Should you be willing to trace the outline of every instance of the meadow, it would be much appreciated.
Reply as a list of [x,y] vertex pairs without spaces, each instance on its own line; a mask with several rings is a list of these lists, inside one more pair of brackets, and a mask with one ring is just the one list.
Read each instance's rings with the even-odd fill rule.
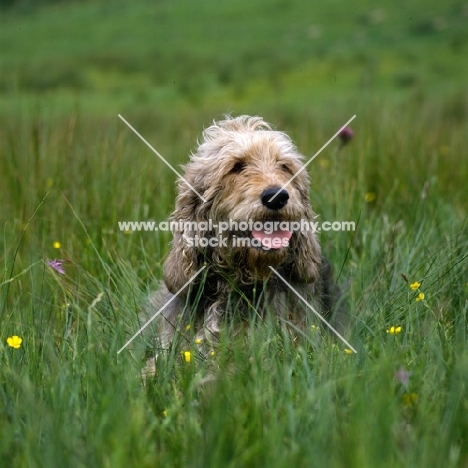
[[[25,467],[359,467],[468,467],[468,228],[467,224],[468,70],[468,8],[464,2],[410,1],[301,2],[292,0],[119,1],[30,2],[0,1],[0,261],[0,466]],[[335,140],[309,167],[312,205],[322,220],[355,220],[357,231],[320,233],[320,241],[345,292],[350,324],[345,336],[358,352],[354,354],[322,329],[313,327],[299,346],[268,322],[244,338],[223,334],[213,355],[205,359],[195,347],[163,356],[155,376],[145,382],[140,375],[151,340],[141,336],[119,355],[118,351],[140,326],[139,311],[160,278],[171,238],[169,233],[120,232],[117,221],[165,220],[174,208],[175,176],[116,115],[121,114],[176,168],[185,163],[204,127],[225,113],[259,115],[290,135],[302,153],[310,158],[353,114],[354,137],[344,148]]]

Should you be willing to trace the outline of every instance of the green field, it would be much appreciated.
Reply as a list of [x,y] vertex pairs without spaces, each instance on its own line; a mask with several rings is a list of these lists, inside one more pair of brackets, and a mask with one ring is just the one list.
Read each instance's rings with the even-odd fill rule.
[[[224,0],[38,2],[5,0],[0,2],[0,262],[0,466],[25,467],[377,467],[468,467],[468,60],[468,5],[461,1],[372,1]],[[171,234],[119,232],[118,221],[166,220],[174,207],[175,175],[116,115],[121,114],[176,168],[187,161],[204,127],[227,113],[259,115],[290,135],[303,154],[310,158],[353,114],[354,139],[341,150],[336,140],[310,166],[312,204],[322,220],[355,220],[357,231],[321,233],[320,241],[345,291],[351,321],[345,336],[359,353],[348,355],[343,344],[322,330],[311,329],[305,344],[297,345],[272,325],[258,326],[253,334],[235,339],[224,333],[213,356],[204,358],[192,347],[190,363],[178,351],[163,357],[156,375],[145,383],[141,376],[150,339],[138,337],[129,349],[116,353],[140,326],[138,312],[160,278]],[[64,275],[47,265],[53,259],[63,260]],[[18,348],[13,347],[12,336],[23,338]]]

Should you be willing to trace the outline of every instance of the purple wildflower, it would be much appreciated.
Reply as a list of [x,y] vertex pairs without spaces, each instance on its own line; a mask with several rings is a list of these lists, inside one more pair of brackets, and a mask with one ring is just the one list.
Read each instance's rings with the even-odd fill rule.
[[402,365],[399,370],[394,373],[394,379],[400,382],[403,386],[407,388],[409,384],[409,378],[411,374],[411,372],[406,370]]
[[63,260],[59,260],[55,259],[52,261],[47,261],[47,265],[51,267],[59,273],[61,274],[65,274],[65,270],[62,267]]
[[350,142],[354,135],[354,131],[350,128],[352,127],[346,127],[342,129],[338,136],[339,136],[340,139],[343,146],[348,144]]

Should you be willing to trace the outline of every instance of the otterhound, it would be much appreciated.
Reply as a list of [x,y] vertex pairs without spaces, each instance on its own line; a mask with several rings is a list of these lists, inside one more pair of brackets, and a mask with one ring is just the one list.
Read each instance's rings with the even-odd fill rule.
[[[314,220],[315,216],[309,201],[309,177],[303,167],[303,159],[289,137],[284,133],[274,130],[259,117],[242,116],[217,122],[204,131],[202,141],[186,166],[184,178],[178,181],[178,193],[175,210],[171,218],[175,230],[172,246],[164,265],[164,286],[151,298],[153,311],[158,310],[170,301],[159,316],[158,333],[162,347],[166,348],[176,337],[183,340],[191,335],[204,340],[214,340],[223,324],[242,324],[245,320],[276,316],[282,323],[291,324],[292,330],[305,329],[310,312],[270,267],[280,274],[304,299],[308,301],[326,317],[330,316],[334,301],[334,285],[329,265],[323,258],[317,238],[312,229],[289,229],[290,224]],[[188,285],[183,288],[205,264],[206,269]],[[293,178],[286,188],[281,188]]]

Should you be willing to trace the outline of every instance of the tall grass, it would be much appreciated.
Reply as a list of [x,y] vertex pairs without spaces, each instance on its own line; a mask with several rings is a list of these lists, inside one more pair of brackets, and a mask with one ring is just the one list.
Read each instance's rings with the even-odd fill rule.
[[[386,4],[377,10],[374,4],[310,3],[304,10],[293,2],[202,2],[197,6],[185,0],[176,4],[82,2],[39,9],[24,1],[1,13],[3,47],[0,62],[6,71],[0,78],[0,261],[0,465],[46,467],[206,466],[403,467],[460,467],[468,465],[468,361],[467,340],[468,250],[466,164],[468,101],[465,82],[463,6],[439,3]],[[320,240],[347,298],[349,321],[346,337],[359,353],[348,355],[342,343],[320,329],[311,328],[305,341],[297,344],[270,323],[251,325],[250,334],[234,337],[224,332],[213,355],[202,357],[194,343],[185,347],[191,359],[173,350],[159,357],[156,375],[144,381],[141,372],[152,343],[148,336],[138,337],[126,350],[116,353],[141,326],[139,313],[150,292],[157,286],[170,239],[169,233],[119,232],[118,221],[165,220],[175,206],[174,174],[116,117],[119,112],[175,167],[185,163],[203,127],[226,112],[257,114],[289,134],[306,157],[310,157],[355,113],[355,137],[345,148],[334,142],[310,166],[312,205],[322,221],[356,220],[357,232],[321,232]],[[49,266],[52,259],[63,260],[64,275]],[[24,340],[17,350],[6,343],[15,334]],[[267,27],[259,27],[259,12]]]
[[[466,389],[468,354],[466,349],[467,241],[466,214],[463,199],[466,168],[458,163],[466,138],[463,125],[430,104],[417,113],[410,107],[389,106],[376,114],[372,107],[359,109],[355,139],[345,148],[331,147],[311,166],[313,204],[323,220],[359,220],[356,233],[321,234],[321,241],[348,293],[350,325],[347,336],[359,354],[347,355],[341,343],[311,329],[309,345],[296,346],[272,326],[259,326],[246,340],[223,337],[215,355],[203,359],[193,347],[190,363],[177,353],[162,358],[156,376],[144,383],[141,375],[148,338],[139,338],[118,356],[117,351],[139,327],[138,312],[159,276],[169,240],[166,234],[118,232],[117,220],[165,219],[174,205],[173,175],[119,120],[100,121],[74,114],[67,121],[28,115],[3,124],[1,170],[4,189],[2,252],[4,271],[1,289],[1,455],[14,466],[275,466],[463,466],[468,461],[466,409],[468,404]],[[203,124],[193,113],[149,127],[145,116],[127,116],[173,164],[183,163]],[[308,156],[353,112],[351,108],[325,115],[299,109],[294,120],[288,114],[265,108],[268,120],[282,124]],[[393,376],[402,365],[410,373],[408,389]],[[61,275],[44,262],[54,258],[64,259],[65,275]],[[426,300],[419,302],[403,275],[411,282],[419,281]],[[6,338],[16,334],[24,339],[19,350],[7,346]],[[403,327],[398,335],[387,333],[391,326]]]

